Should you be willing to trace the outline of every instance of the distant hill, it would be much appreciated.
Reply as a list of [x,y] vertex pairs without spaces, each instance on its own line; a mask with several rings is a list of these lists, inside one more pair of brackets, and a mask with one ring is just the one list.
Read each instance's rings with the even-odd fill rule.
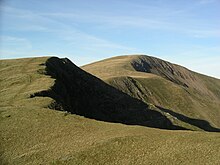
[[[83,71],[67,59],[61,59],[54,57],[43,57],[41,58],[31,58],[8,60],[0,60],[0,165],[49,164],[146,164],[183,164],[205,164],[216,165],[220,163],[219,157],[220,151],[220,134],[216,133],[199,131],[173,130],[166,130],[150,128],[146,126],[170,129],[185,129],[190,128],[196,130],[210,129],[207,131],[217,131],[212,127],[201,127],[201,128],[178,119],[176,126],[173,122],[173,113],[169,112],[162,112],[162,109],[156,107],[152,104],[148,104],[127,95],[106,84],[97,78]],[[144,125],[140,126],[135,125],[130,126],[118,123]],[[203,120],[192,120],[196,122],[208,123]],[[135,72],[137,77],[143,73]],[[189,119],[186,116],[181,119]]]
[[[173,123],[178,123],[180,120],[203,129],[209,130],[208,123],[199,121],[200,120],[208,121],[213,127],[220,127],[220,123],[219,119],[220,113],[220,80],[191,71],[186,68],[154,57],[142,55],[135,55],[131,56],[119,56],[97,62],[81,67],[86,71],[98,77],[114,87],[133,97],[138,99],[146,103],[155,105],[156,107],[160,107],[160,110],[166,114],[168,118],[170,118]],[[196,121],[193,119],[199,119]]]

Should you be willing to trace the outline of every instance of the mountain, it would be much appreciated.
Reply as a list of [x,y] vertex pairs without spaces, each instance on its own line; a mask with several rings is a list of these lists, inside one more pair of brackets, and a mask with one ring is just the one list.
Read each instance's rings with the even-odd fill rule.
[[[0,60],[0,164],[4,165],[45,164],[171,164],[169,163],[178,164],[184,163],[189,164],[219,164],[220,144],[220,137],[219,133],[196,131],[155,129],[146,126],[170,129],[185,129],[187,128],[172,124],[171,118],[159,109],[151,104],[147,104],[124,93],[108,85],[92,75],[87,73],[79,68],[67,59],[61,59],[54,57],[42,57],[40,58],[31,58],[8,60]],[[132,124],[133,126],[123,125],[125,124]]]
[[[181,121],[200,128],[204,130],[209,130],[209,124],[205,122],[201,122],[200,120],[204,120],[210,123],[214,127],[220,127],[220,123],[219,119],[220,113],[220,80],[191,71],[186,68],[154,57],[142,55],[134,55],[132,56],[123,56],[115,57],[104,60],[83,66],[82,69],[98,77],[114,87],[133,97],[138,99],[148,104],[152,104],[160,108],[161,112],[164,112],[167,117],[170,118],[173,123],[179,123]],[[195,129],[195,127],[193,128],[187,127],[190,129]]]
[[122,92],[103,82],[103,81],[84,71],[75,65],[68,59],[61,59],[54,57],[47,59],[45,64],[46,68],[46,74],[54,78],[55,80],[54,85],[49,89],[37,92],[31,95],[31,98],[38,97],[49,97],[55,100],[49,107],[53,109],[68,111],[68,112],[90,118],[104,121],[113,122],[136,125],[140,125],[160,128],[173,129],[184,129],[179,127],[172,124],[169,119],[159,112],[152,109],[148,105],[137,99],[133,98],[126,94]]

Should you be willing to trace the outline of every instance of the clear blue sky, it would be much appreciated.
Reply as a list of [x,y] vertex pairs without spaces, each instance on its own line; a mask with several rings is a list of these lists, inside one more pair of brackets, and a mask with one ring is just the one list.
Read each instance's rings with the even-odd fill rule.
[[36,56],[55,55],[61,57],[69,57],[76,65],[81,65],[109,57],[126,54],[146,54],[155,56],[187,67],[198,72],[214,76],[220,78],[220,0],[0,0],[0,15],[0,33],[1,37],[0,42],[0,58],[12,58]]

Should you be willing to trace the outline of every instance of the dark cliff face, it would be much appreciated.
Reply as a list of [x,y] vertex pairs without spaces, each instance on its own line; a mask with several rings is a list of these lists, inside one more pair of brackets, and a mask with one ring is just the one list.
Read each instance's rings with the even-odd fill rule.
[[134,60],[131,64],[136,71],[144,72],[148,73],[152,73],[165,78],[177,84],[188,88],[194,81],[198,81],[196,75],[191,71],[183,67],[181,67],[177,65],[172,64],[166,61],[156,58],[148,56],[140,56],[138,59]]
[[[185,89],[192,89],[201,94],[201,95],[205,95],[215,100],[217,99],[219,102],[219,94],[218,96],[219,90],[219,80],[203,75],[199,74],[188,69],[184,67],[162,60],[161,59],[149,56],[142,55],[137,58],[131,62],[131,67],[132,65],[133,69],[139,72],[143,72],[150,73],[157,75],[166,79],[184,88]],[[212,86],[213,88],[215,90],[212,90]]]
[[133,98],[126,94],[110,86],[94,76],[84,71],[75,65],[68,59],[61,59],[54,57],[47,59],[46,66],[46,70],[48,75],[52,76],[55,80],[55,85],[48,91],[43,91],[35,94],[33,97],[38,96],[48,96],[52,98],[56,101],[56,104],[52,105],[52,108],[60,110],[65,110],[72,113],[99,120],[113,122],[117,122],[126,124],[130,124],[148,126],[157,128],[174,129],[181,129],[175,126],[163,115],[159,112],[152,110],[148,109],[148,105],[144,103],[137,99]]

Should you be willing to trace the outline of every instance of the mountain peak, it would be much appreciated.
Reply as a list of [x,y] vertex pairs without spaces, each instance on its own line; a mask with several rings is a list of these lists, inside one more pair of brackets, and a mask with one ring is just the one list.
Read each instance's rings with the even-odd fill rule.
[[[86,70],[89,69],[89,71],[93,73],[93,71],[96,72],[96,75],[101,78],[105,78],[112,77],[108,74],[110,70],[112,74],[119,73],[115,75],[119,75],[121,71],[122,75],[126,73],[128,76],[135,73],[137,76],[138,72],[142,72],[138,74],[144,76],[148,76],[152,77],[154,75],[159,76],[175,83],[184,87],[188,87],[190,86],[197,89],[197,85],[192,82],[199,81],[195,73],[181,66],[174,64],[171,63],[158,58],[146,55],[123,55],[125,56],[120,56],[107,59],[94,63],[81,67]],[[99,69],[102,68],[102,71],[105,70],[104,73],[98,74],[95,65],[99,65]]]
[[[157,106],[164,107],[166,108],[190,117],[204,119],[209,121],[219,126],[220,124],[216,117],[213,117],[219,115],[220,97],[220,80],[194,72],[186,68],[155,57],[143,55],[132,55],[130,56],[120,56],[107,59],[81,67],[81,68],[105,81],[109,84],[133,97],[137,98],[145,102],[153,104]],[[210,114],[208,108],[212,110]]]

